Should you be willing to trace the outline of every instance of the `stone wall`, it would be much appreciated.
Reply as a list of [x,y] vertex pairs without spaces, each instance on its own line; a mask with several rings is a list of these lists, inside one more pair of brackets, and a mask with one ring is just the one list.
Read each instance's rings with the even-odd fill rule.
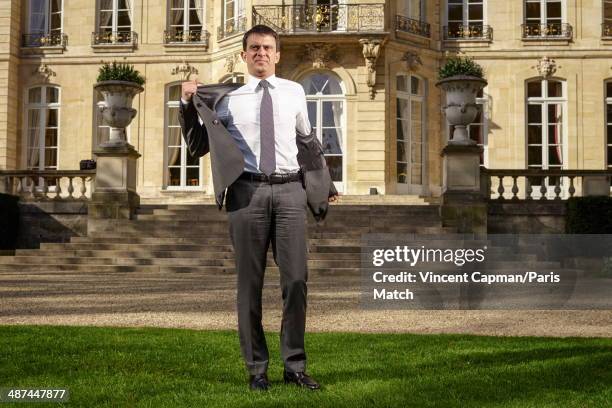
[[71,237],[76,236],[87,236],[87,202],[82,202],[23,202],[19,203],[20,218],[17,244],[17,248],[38,248],[42,242],[69,242]]

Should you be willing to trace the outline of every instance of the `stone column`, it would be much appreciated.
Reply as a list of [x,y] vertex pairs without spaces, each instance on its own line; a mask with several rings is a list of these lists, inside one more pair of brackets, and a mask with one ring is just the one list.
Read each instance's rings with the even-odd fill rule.
[[441,214],[444,226],[455,227],[461,233],[487,234],[487,207],[486,202],[481,192],[480,179],[480,155],[483,148],[475,145],[467,145],[449,144],[442,150],[443,162],[443,189],[441,209]]
[[140,198],[136,191],[137,165],[138,159],[141,155],[131,145],[127,144],[113,146],[109,145],[98,147],[94,152],[97,156],[96,176],[94,185],[94,189],[88,209],[88,232],[94,231],[102,220],[123,219],[132,219],[140,202]]

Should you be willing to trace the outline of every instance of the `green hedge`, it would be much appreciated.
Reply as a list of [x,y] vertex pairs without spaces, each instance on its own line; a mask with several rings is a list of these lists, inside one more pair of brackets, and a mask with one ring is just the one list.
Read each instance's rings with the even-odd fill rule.
[[575,197],[568,200],[566,220],[566,229],[567,233],[576,234],[612,234],[612,197],[598,196],[592,197]]
[[0,193],[0,250],[8,250],[15,249],[16,245],[19,222],[19,218],[18,197]]

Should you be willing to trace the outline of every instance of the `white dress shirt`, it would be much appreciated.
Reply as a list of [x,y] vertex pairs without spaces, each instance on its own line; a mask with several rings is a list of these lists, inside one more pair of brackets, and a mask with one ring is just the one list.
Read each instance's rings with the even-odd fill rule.
[[[310,134],[311,126],[309,121],[305,94],[301,85],[293,81],[282,79],[273,75],[265,79],[270,83],[269,90],[272,99],[274,120],[276,161],[276,172],[281,173],[291,172],[299,170],[299,165],[297,159],[296,130],[304,134]],[[249,80],[245,85],[230,93],[217,104],[216,113],[236,142],[245,157],[245,171],[259,173],[260,151],[260,108],[263,90],[259,85],[260,79],[249,75]]]

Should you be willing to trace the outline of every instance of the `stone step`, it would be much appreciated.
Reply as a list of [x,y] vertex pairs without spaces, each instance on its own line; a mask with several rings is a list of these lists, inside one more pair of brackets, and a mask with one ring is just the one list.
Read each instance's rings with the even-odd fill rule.
[[[223,237],[198,237],[186,238],[180,237],[176,238],[162,237],[122,237],[98,235],[87,237],[72,237],[70,243],[122,243],[145,244],[187,244],[210,245],[227,245],[231,244],[231,240],[227,235]],[[361,245],[361,239],[342,239],[344,240],[319,238],[317,239],[312,238],[308,240],[310,245]]]
[[[126,273],[133,274],[148,273],[171,274],[187,274],[191,273],[212,276],[223,274],[234,275],[235,271],[233,267],[215,266],[188,266],[166,265],[94,265],[72,264],[61,264],[55,265],[51,264],[40,265],[34,264],[25,266],[22,264],[0,264],[0,277],[16,275],[25,273],[33,275],[57,275],[74,276],[98,274]],[[331,268],[309,267],[309,275],[348,275],[359,276],[360,267],[343,267]],[[279,274],[279,268],[271,265],[266,268],[266,274]]]
[[[12,257],[0,257],[0,265],[9,266],[20,266],[26,269],[32,267],[43,267],[51,265],[72,265],[96,267],[101,265],[105,266],[122,265],[132,265],[137,266],[141,265],[192,266],[208,266],[231,267],[235,266],[233,258],[214,258],[210,259],[200,258],[135,258],[123,257],[111,258],[89,257],[64,257],[50,258],[38,256],[16,256]],[[327,268],[360,267],[360,259],[347,260],[326,259],[309,259],[308,264],[309,268]],[[268,257],[268,264],[273,266],[274,262],[273,257]]]

